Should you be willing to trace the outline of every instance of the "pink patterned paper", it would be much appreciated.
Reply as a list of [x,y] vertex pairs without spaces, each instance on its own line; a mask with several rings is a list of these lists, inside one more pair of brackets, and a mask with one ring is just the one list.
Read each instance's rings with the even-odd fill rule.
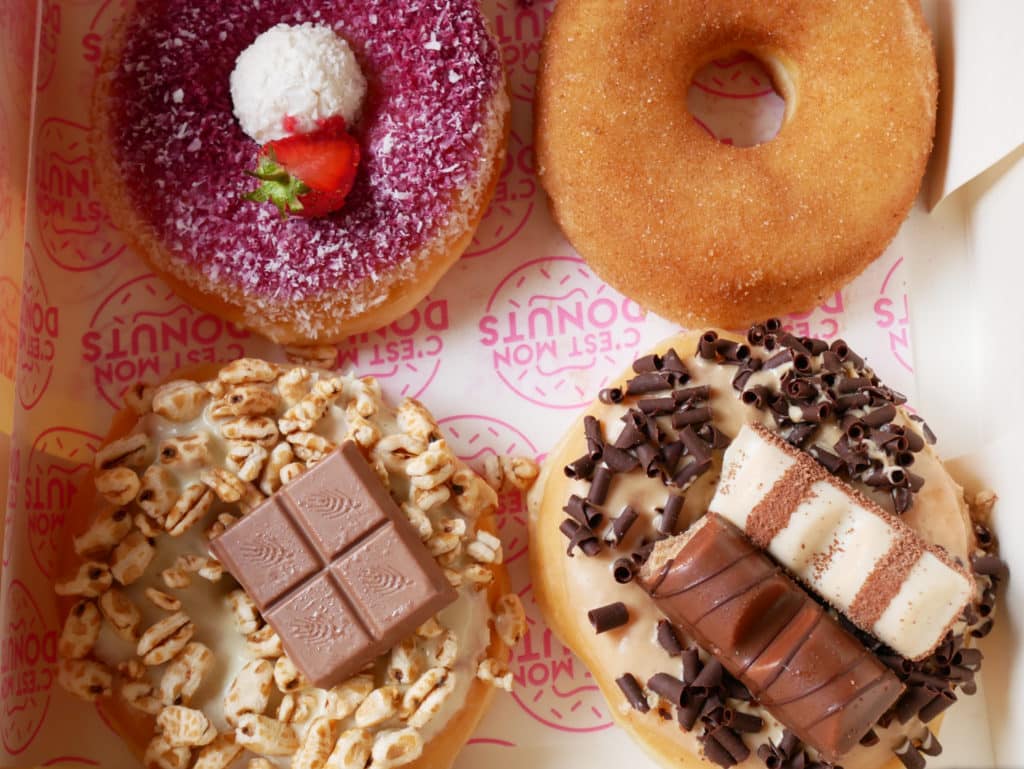
[[[133,766],[94,710],[68,698],[55,684],[57,616],[50,584],[63,528],[62,508],[73,498],[86,466],[123,393],[137,378],[160,379],[181,365],[253,355],[283,358],[282,351],[242,329],[191,307],[171,292],[125,244],[103,206],[87,146],[91,128],[89,95],[102,48],[121,12],[120,0],[43,0],[27,229],[20,334],[8,310],[17,294],[16,282],[0,278],[0,368],[14,375],[15,416],[0,592],[0,765]],[[555,0],[486,0],[509,75],[514,110],[509,156],[491,206],[465,256],[412,312],[381,330],[355,336],[337,346],[337,366],[378,377],[390,398],[418,397],[438,416],[457,453],[478,468],[494,453],[544,457],[594,394],[645,348],[678,329],[603,284],[559,235],[536,177],[532,114],[541,38]],[[525,599],[530,631],[511,659],[516,693],[499,697],[456,766],[470,767],[591,766],[595,755],[622,758],[638,768],[651,764],[613,725],[607,707],[582,663],[551,634],[533,603],[528,564],[525,500],[517,493],[502,496],[499,523],[513,587]],[[894,387],[915,394],[906,261],[915,254],[919,221],[913,217],[892,247],[863,277],[813,310],[784,319],[794,333],[850,338]],[[756,61],[740,57],[713,63],[694,85],[688,103],[713,135],[738,144],[770,135],[784,108]],[[0,54],[2,67],[25,67],[23,46]],[[21,21],[0,14],[0,24],[10,29]]]

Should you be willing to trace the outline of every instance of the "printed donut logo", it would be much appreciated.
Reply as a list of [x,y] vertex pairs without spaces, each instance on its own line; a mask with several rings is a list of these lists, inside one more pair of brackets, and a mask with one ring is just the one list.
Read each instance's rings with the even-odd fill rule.
[[692,117],[708,134],[722,143],[744,147],[770,140],[777,134],[781,126],[785,110],[785,102],[775,91],[769,74],[758,60],[749,54],[741,52],[729,58],[714,60],[696,73],[687,93],[687,107]]
[[176,295],[156,275],[148,274],[130,280],[114,289],[96,309],[82,338],[82,353],[84,361],[92,365],[94,382],[100,396],[115,409],[120,408],[123,391],[138,381],[158,382],[180,368],[198,364],[222,362],[245,356],[244,344],[250,337],[249,332],[216,316],[198,311]]
[[813,337],[827,341],[831,341],[841,336],[843,325],[843,317],[846,311],[845,299],[839,290],[835,294],[816,307],[808,311],[799,313],[792,313],[782,318],[783,330],[800,337]]
[[[471,414],[448,417],[438,420],[455,454],[479,474],[483,473],[485,460],[489,456],[526,456],[537,458],[538,450],[526,435],[508,423],[493,417]],[[526,554],[528,543],[527,518],[525,495],[517,489],[500,495],[496,523],[505,554],[505,563],[510,564]]]
[[906,272],[903,268],[904,258],[900,256],[887,271],[879,291],[880,297],[876,300],[873,308],[876,326],[888,335],[888,348],[899,365],[909,373],[913,374],[913,352],[909,326],[909,296],[907,286]]
[[448,299],[432,299],[429,295],[410,312],[381,329],[352,336],[338,348],[337,368],[352,371],[361,376],[373,376],[378,380],[385,394],[394,401],[408,397],[420,398],[434,380],[442,364],[446,336],[450,328]]
[[[100,5],[81,41],[82,49],[82,58],[87,62],[94,65],[97,71],[102,60],[105,42],[111,35],[118,20],[123,18],[130,0],[105,0]],[[88,4],[95,0],[78,0],[79,3]]]
[[620,369],[640,345],[645,314],[637,303],[622,296],[598,279],[579,257],[546,257],[527,262],[502,279],[491,295],[484,316],[479,320],[480,344],[491,350],[494,371],[504,384],[521,398],[536,405],[556,409],[576,409],[586,404]]
[[518,593],[526,611],[528,629],[522,641],[514,650],[510,665],[515,683],[512,696],[524,711],[537,721],[555,730],[566,732],[591,732],[606,729],[613,724],[600,691],[586,667],[568,648],[561,644],[542,619],[530,585]]
[[17,285],[10,279],[6,277],[0,277],[0,375],[8,379],[14,380],[17,355],[18,335],[18,315],[21,293]]
[[[13,0],[0,4],[0,50],[4,50],[4,56],[0,58],[6,72],[5,81],[11,90],[7,92],[7,98],[18,107],[20,115],[28,118],[31,105],[30,94],[34,62],[33,47],[34,43],[36,2],[29,0]],[[43,73],[41,61],[40,75]]]
[[31,247],[26,244],[27,255],[21,302],[19,341],[21,356],[18,363],[17,390],[20,404],[27,410],[34,408],[42,398],[52,379],[60,317],[59,308],[50,304],[45,286]]
[[37,91],[44,91],[51,83],[55,70],[60,44],[60,38],[63,27],[62,10],[61,4],[50,0],[43,0],[39,7],[40,19],[37,56],[38,60],[37,83]]
[[537,190],[534,146],[526,144],[518,131],[512,130],[510,136],[507,159],[502,173],[496,186],[492,200],[463,258],[473,258],[496,251],[508,243],[524,229],[534,209]]
[[30,746],[39,732],[47,715],[56,676],[56,661],[57,631],[48,625],[39,606],[25,584],[15,578],[9,585],[4,605],[5,611],[0,639],[0,739],[7,754],[18,755]]
[[39,569],[49,580],[56,574],[59,549],[65,533],[65,516],[92,467],[92,458],[101,441],[100,436],[70,427],[51,427],[37,437],[30,450],[23,489],[23,507],[30,550]]
[[40,237],[51,260],[68,271],[86,271],[100,268],[120,256],[126,249],[97,195],[94,164],[90,155],[88,138],[89,128],[67,120],[51,118],[43,123],[39,133],[36,172],[36,201]]
[[555,0],[539,0],[527,4],[519,0],[497,0],[495,18],[495,32],[501,47],[504,64],[509,76],[512,99],[532,105],[535,98],[535,84],[539,69],[543,35],[548,21],[554,10]]

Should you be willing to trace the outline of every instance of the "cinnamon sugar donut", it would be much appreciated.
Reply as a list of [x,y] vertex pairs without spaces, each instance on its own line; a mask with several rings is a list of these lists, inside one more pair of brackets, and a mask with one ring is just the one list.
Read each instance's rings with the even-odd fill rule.
[[[489,201],[503,164],[510,107],[498,45],[475,0],[432,1],[384,7],[375,1],[275,0],[245,4],[186,0],[140,0],[129,8],[124,24],[108,46],[94,101],[94,150],[102,191],[114,220],[142,256],[180,293],[199,307],[253,329],[281,343],[326,343],[388,324],[422,299],[467,247]],[[323,219],[281,218],[273,207],[242,200],[254,182],[245,172],[256,164],[258,145],[244,134],[233,114],[229,79],[238,56],[257,36],[275,25],[308,23],[330,26],[349,43],[368,81],[367,98],[358,121],[348,127],[359,143],[361,164],[343,209]]]
[[[375,380],[244,359],[223,366],[196,370],[158,386],[132,388],[96,458],[96,472],[72,508],[56,587],[65,619],[59,645],[61,686],[96,705],[148,768],[236,767],[263,753],[280,769],[325,765],[309,762],[315,748],[334,755],[332,767],[365,766],[372,752],[374,766],[437,769],[450,766],[489,705],[494,688],[510,688],[509,649],[526,629],[519,598],[511,594],[493,524],[498,494],[451,452],[431,414],[410,398],[394,407],[384,401]],[[379,475],[457,591],[457,599],[358,675],[326,691],[295,672],[276,632],[223,566],[210,556],[210,540],[344,440],[352,440]],[[168,719],[187,717],[200,726],[193,739],[168,745]],[[243,716],[278,735],[272,740],[248,733]],[[186,498],[204,506],[197,514],[175,515]],[[308,432],[286,432],[294,419],[307,420]]]
[[[804,555],[812,579],[781,558],[773,562],[811,593],[813,579],[845,580],[861,586],[871,583],[884,607],[886,582],[871,574],[881,563],[906,581],[915,556],[898,549],[896,559],[870,562],[888,544],[875,527],[855,525],[847,509],[823,491],[801,491],[801,474],[785,472],[773,455],[739,436],[752,431],[781,446],[785,440],[798,461],[866,507],[881,505],[881,518],[893,515],[966,579],[970,602],[942,643],[913,662],[848,623],[862,651],[891,668],[907,687],[892,710],[851,737],[853,746],[835,763],[849,769],[899,769],[937,752],[938,713],[974,690],[972,671],[968,683],[943,677],[952,647],[971,646],[991,629],[993,570],[984,564],[993,545],[984,524],[995,496],[988,492],[968,500],[933,448],[931,432],[901,407],[902,397],[885,387],[855,354],[836,365],[839,348],[812,341],[806,361],[758,366],[809,341],[763,333],[749,342],[721,331],[706,344],[696,332],[666,339],[602,392],[549,455],[529,500],[530,564],[536,601],[555,634],[582,659],[605,697],[615,721],[663,766],[699,769],[716,765],[749,769],[793,765],[819,766],[820,754],[783,735],[782,719],[768,703],[730,682],[716,703],[749,722],[729,735],[733,759],[713,750],[712,734],[723,726],[723,711],[702,710],[684,723],[682,706],[703,695],[685,688],[696,681],[687,665],[746,660],[763,675],[789,670],[789,703],[816,694],[817,688],[800,689],[802,664],[790,653],[780,665],[747,653],[764,649],[756,607],[750,609],[729,647],[708,649],[677,628],[671,634],[643,579],[650,563],[657,565],[660,551],[727,511],[721,500],[730,493],[737,509],[755,518],[757,509],[792,511],[773,544]],[[915,587],[909,613],[949,597],[940,578]],[[879,484],[876,471],[900,463],[911,482],[906,494]],[[701,592],[704,626],[719,620],[711,614],[730,602],[730,593]],[[626,624],[604,631],[594,617],[615,604],[624,606]],[[957,693],[925,709],[916,681]],[[860,419],[885,428],[866,431],[863,445],[849,438]],[[824,507],[836,530],[805,524]],[[905,642],[920,630],[910,618],[900,631]],[[809,665],[813,671],[835,663],[824,653]],[[744,538],[765,551],[750,523]],[[783,603],[768,602],[761,609],[783,613]],[[832,396],[865,387],[852,399]],[[819,381],[818,401],[805,386]],[[863,449],[864,467],[849,468]],[[691,649],[692,660],[680,660],[681,649]],[[814,403],[815,409],[802,410],[793,402]],[[819,701],[824,720],[833,708]],[[970,649],[963,658],[980,659],[980,652]],[[913,457],[902,455],[896,443],[907,447]],[[856,624],[858,612],[843,610]],[[834,403],[825,414],[819,404]]]
[[[536,128],[540,178],[551,199],[552,212],[566,236],[603,279],[651,310],[686,325],[705,323],[733,329],[771,314],[805,309],[858,275],[889,244],[913,203],[929,156],[936,113],[937,73],[929,34],[917,0],[747,2],[740,0],[599,3],[592,0],[562,0],[549,23],[539,78]],[[706,63],[742,49],[765,63],[787,107],[783,125],[773,141],[747,148],[724,145],[708,135],[686,111],[686,92],[695,74]]]

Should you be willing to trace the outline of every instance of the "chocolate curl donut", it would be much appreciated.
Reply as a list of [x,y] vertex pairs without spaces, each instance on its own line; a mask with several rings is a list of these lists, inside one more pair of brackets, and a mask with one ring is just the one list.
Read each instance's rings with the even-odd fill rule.
[[905,690],[898,678],[734,527],[718,515],[708,514],[682,535],[659,542],[638,579],[668,619],[695,640],[751,691],[752,695],[806,744],[818,750],[826,761],[835,762],[857,745],[881,716],[897,702]]

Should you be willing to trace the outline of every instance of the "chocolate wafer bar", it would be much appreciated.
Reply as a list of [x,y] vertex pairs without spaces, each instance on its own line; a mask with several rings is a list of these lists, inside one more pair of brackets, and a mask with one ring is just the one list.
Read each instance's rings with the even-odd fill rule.
[[458,596],[355,444],[348,442],[249,513],[211,543],[211,550],[245,590],[280,637],[290,659],[315,686],[325,689],[341,682],[415,632],[417,628]]
[[896,703],[904,689],[898,678],[734,526],[716,514],[707,514],[682,534],[658,543],[640,575],[641,582],[666,617],[712,655],[750,691],[751,695],[808,745],[816,748],[827,761],[835,762],[852,749],[886,711]]
[[908,525],[838,479],[807,454],[792,447],[762,426],[744,425],[725,453],[720,484],[708,508],[738,526],[757,546],[769,552],[780,564],[859,627],[913,661],[930,655],[973,598],[973,579],[943,549],[929,545]]

